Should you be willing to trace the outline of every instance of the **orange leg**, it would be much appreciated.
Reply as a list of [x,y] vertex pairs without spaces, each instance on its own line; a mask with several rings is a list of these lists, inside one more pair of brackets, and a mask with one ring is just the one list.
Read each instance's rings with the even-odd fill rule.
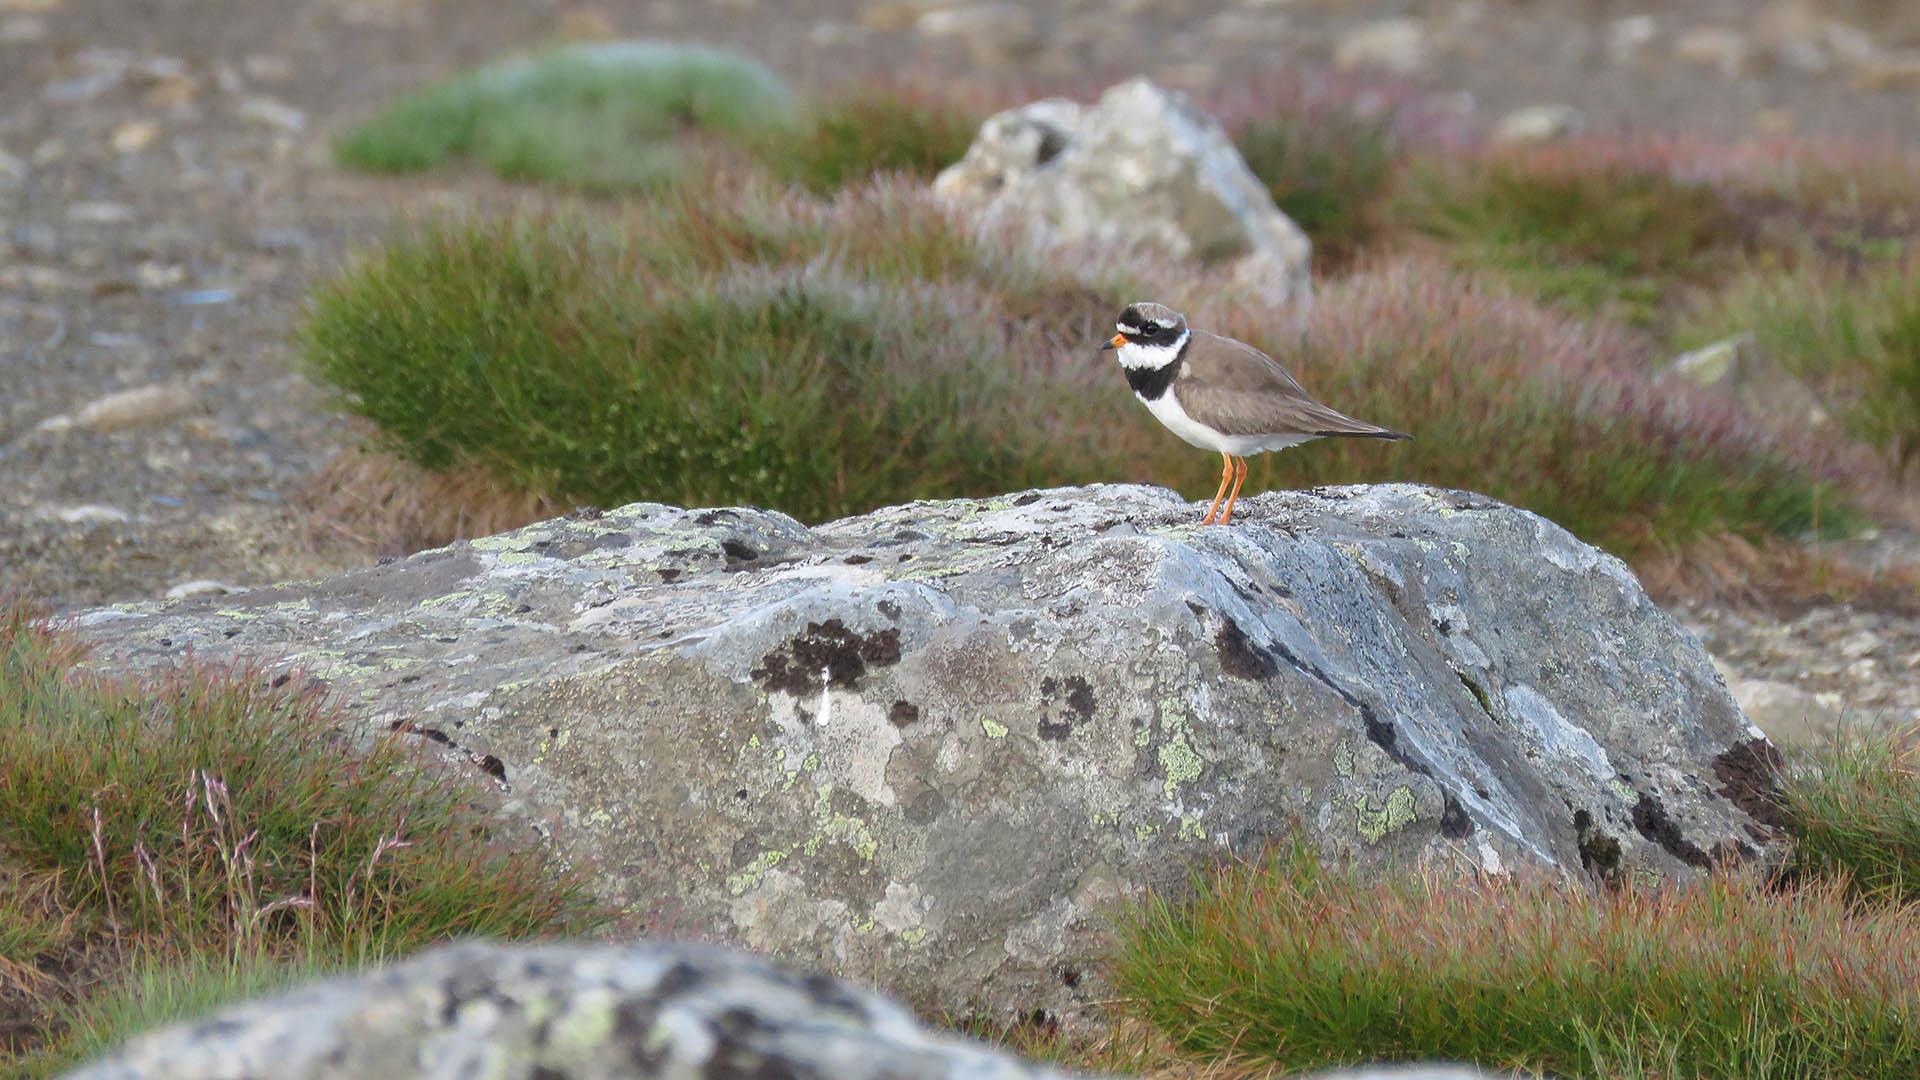
[[1220,485],[1206,515],[1200,524],[1204,526],[1214,524],[1216,512],[1227,492],[1232,473],[1232,459],[1223,452],[1223,472]]
[[1234,458],[1235,474],[1231,492],[1219,517],[1218,524],[1225,525],[1229,523],[1238,494],[1245,479],[1248,466],[1245,458]]

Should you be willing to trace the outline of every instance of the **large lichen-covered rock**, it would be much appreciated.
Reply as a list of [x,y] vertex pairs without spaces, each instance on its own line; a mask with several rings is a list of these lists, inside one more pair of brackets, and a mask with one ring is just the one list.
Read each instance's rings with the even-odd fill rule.
[[1222,127],[1179,94],[1138,78],[1110,88],[1095,107],[1085,108],[1067,99],[1047,99],[997,114],[985,122],[965,157],[935,178],[935,192],[1034,224],[1059,242],[1126,249],[1144,246],[1177,258],[1232,262],[1234,275],[1274,302],[1305,301],[1310,295],[1310,242],[1302,230],[1275,205],[1267,188],[1251,172]]
[[1274,493],[1243,500],[1232,527],[1199,528],[1195,506],[1162,489],[1115,485],[898,506],[808,529],[777,512],[640,505],[553,521],[313,583],[79,615],[103,665],[143,668],[244,656],[299,666],[324,679],[367,733],[409,732],[498,790],[504,809],[646,928],[719,940],[873,980],[947,1014],[1076,1015],[1094,986],[1106,904],[1145,885],[1180,887],[1195,864],[1302,835],[1337,859],[1494,871],[1526,865],[1614,879],[1685,879],[1719,859],[1767,854],[1772,747],[1742,716],[1698,643],[1650,602],[1624,565],[1536,516],[1475,496],[1405,485]]
[[384,971],[324,982],[141,1038],[99,1062],[70,1074],[71,1080],[400,1080],[415,1077],[487,1077],[502,1080],[583,1080],[702,1077],[971,1080],[1038,1080],[1065,1075],[959,1039],[929,1032],[894,1003],[829,977],[798,975],[728,950],[693,945],[512,947],[477,943],[441,948]]

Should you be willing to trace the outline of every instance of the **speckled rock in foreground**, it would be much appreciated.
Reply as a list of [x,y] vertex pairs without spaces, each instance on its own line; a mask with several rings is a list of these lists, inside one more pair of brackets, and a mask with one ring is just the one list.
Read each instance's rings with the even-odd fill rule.
[[701,946],[520,947],[468,944],[443,948],[373,975],[328,981],[226,1011],[210,1021],[179,1026],[135,1041],[106,1059],[70,1074],[71,1080],[404,1080],[416,1077],[575,1080],[701,1077],[974,1080],[1064,1077],[980,1045],[925,1031],[904,1009],[878,996],[826,977],[796,975],[731,951]]
[[[136,1039],[109,1057],[68,1074],[68,1080],[396,1080],[485,1077],[495,1080],[665,1080],[696,1077],[772,1080],[1067,1080],[1067,1075],[973,1043],[924,1029],[896,1004],[832,978],[798,975],[728,950],[699,946],[505,946],[474,943],[445,947],[376,973],[319,983]],[[1491,1080],[1491,1074],[1447,1066],[1392,1066],[1318,1075],[1320,1080]]]
[[324,677],[367,731],[410,730],[499,789],[506,809],[653,930],[729,942],[877,982],[933,1009],[1073,1017],[1095,988],[1087,969],[1100,951],[1103,904],[1144,884],[1178,886],[1197,861],[1253,852],[1295,829],[1359,863],[1433,861],[1448,867],[1533,865],[1648,878],[1685,877],[1719,856],[1764,853],[1771,745],[1743,718],[1698,643],[1649,601],[1625,567],[1536,516],[1471,495],[1401,485],[1271,494],[1244,500],[1231,528],[1198,528],[1198,508],[1159,488],[1106,486],[903,506],[808,529],[777,513],[640,506],[544,524],[310,584],[88,613],[78,620],[108,666],[162,667],[185,657],[283,659]]

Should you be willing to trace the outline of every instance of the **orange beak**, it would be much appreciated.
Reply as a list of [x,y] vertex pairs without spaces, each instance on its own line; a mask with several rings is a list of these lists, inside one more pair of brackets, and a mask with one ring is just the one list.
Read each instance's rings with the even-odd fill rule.
[[1106,351],[1124,346],[1128,342],[1124,335],[1115,334],[1107,343],[1101,347],[1100,351]]

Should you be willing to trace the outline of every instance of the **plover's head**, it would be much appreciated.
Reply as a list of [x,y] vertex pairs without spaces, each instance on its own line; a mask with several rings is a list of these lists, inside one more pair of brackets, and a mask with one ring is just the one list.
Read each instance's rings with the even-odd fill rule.
[[1134,369],[1158,369],[1176,360],[1189,337],[1188,327],[1182,315],[1159,303],[1143,301],[1127,305],[1116,321],[1116,333],[1101,349],[1118,349],[1117,359],[1123,367]]

